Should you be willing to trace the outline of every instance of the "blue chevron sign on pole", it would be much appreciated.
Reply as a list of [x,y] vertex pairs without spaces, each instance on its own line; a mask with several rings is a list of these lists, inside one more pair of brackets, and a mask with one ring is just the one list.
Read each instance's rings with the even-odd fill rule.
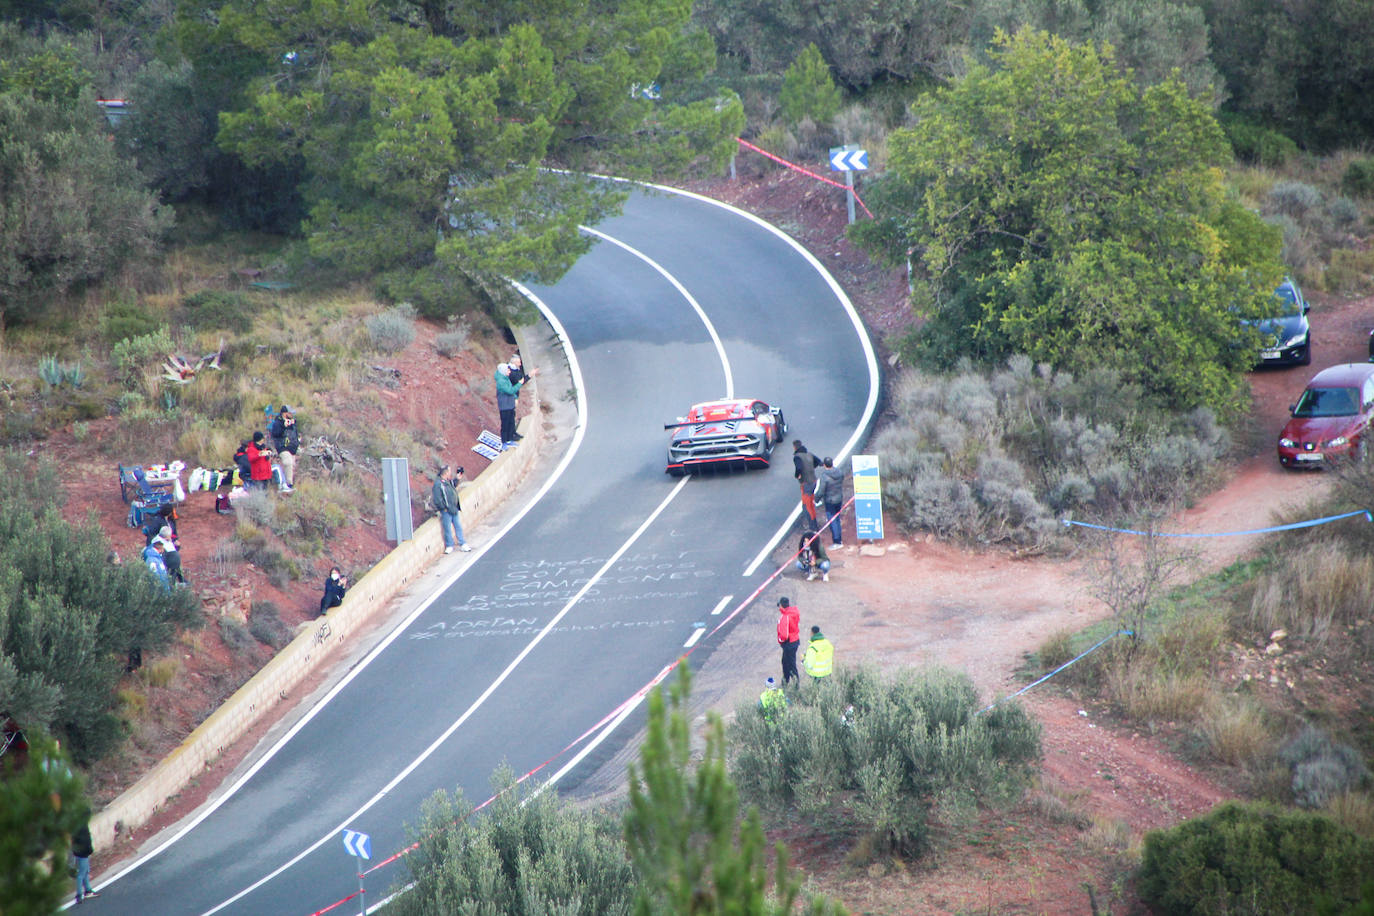
[[349,854],[364,859],[370,859],[370,837],[362,833],[350,830],[343,830],[342,835],[344,847]]
[[844,146],[829,149],[829,156],[830,167],[832,171],[848,172],[853,171],[863,171],[869,168],[867,151],[854,146]]
[[845,173],[845,181],[848,223],[853,224],[855,220],[854,199],[854,172],[868,169],[867,151],[854,146],[842,146],[829,149],[829,159],[831,170]]

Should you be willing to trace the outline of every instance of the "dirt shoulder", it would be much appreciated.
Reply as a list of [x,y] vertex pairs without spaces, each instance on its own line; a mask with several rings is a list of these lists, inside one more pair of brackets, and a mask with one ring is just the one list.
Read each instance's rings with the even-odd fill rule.
[[[1153,736],[1117,728],[1101,715],[1045,690],[1024,699],[1044,727],[1045,774],[1041,788],[1012,812],[995,813],[952,838],[916,869],[851,868],[833,845],[813,848],[795,836],[794,858],[813,883],[860,912],[894,913],[1087,909],[1084,881],[1106,892],[1119,872],[1120,855],[1146,831],[1197,814],[1231,794],[1224,784],[1192,770]],[[761,597],[710,656],[696,679],[696,705],[725,712],[756,697],[760,680],[777,669],[773,605],[784,589],[801,607],[804,624],[820,623],[836,645],[839,665],[869,662],[887,667],[935,663],[968,672],[989,701],[1021,687],[1016,668],[1049,634],[1103,619],[1108,611],[1090,595],[1088,574],[1079,561],[968,551],[928,538],[893,533],[882,556],[864,556],[851,547],[834,551],[831,583],[801,582],[790,571]],[[879,343],[910,322],[902,274],[878,269],[844,240],[844,200],[833,190],[786,173],[759,181],[698,183],[692,189],[733,203],[781,226],[805,244],[840,280]],[[1265,526],[1278,508],[1302,505],[1325,487],[1323,476],[1285,473],[1272,456],[1272,438],[1313,367],[1255,373],[1253,433],[1237,446],[1238,459],[1224,486],[1176,519],[1179,531],[1239,530]],[[433,358],[431,328],[390,364],[400,369],[399,386],[384,393],[385,409],[360,408],[352,423],[404,425],[468,467],[470,476],[485,463],[466,449],[481,428],[495,428],[495,409],[482,388],[491,371],[480,361],[455,363]],[[106,798],[170,748],[265,659],[238,657],[221,644],[213,626],[182,640],[183,668],[170,686],[147,691],[158,704],[157,734],[137,736],[130,751],[92,781]],[[215,545],[232,534],[233,522],[191,505],[184,524],[188,575],[214,589],[246,586],[306,619],[317,599],[315,575],[277,591],[254,569],[236,569],[219,576],[212,560]],[[63,464],[73,506],[91,506],[121,549],[133,551],[121,504],[110,499],[111,459],[97,448],[104,432],[92,423],[93,449],[58,435],[45,448]],[[1314,339],[1318,362],[1362,361],[1373,302],[1314,299]],[[377,518],[349,527],[326,560],[362,569],[387,549]],[[194,807],[252,748],[236,748],[166,813],[164,825]],[[1222,566],[1256,545],[1256,536],[1205,541],[1198,569]],[[628,749],[584,787],[590,795],[616,794],[623,782]]]

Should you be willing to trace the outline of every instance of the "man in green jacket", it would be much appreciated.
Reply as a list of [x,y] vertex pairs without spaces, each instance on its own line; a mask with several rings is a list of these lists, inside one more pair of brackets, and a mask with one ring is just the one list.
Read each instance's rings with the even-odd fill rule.
[[811,678],[818,680],[830,676],[833,665],[834,646],[821,632],[819,626],[812,626],[810,638],[805,654],[803,664],[804,669]]

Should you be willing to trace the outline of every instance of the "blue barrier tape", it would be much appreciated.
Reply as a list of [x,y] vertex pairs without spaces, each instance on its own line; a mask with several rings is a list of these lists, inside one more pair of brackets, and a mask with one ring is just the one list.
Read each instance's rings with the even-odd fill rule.
[[976,714],[981,714],[992,709],[999,704],[1023,694],[1046,681],[1096,650],[1111,640],[1124,635],[1130,636],[1134,635],[1133,631],[1123,629],[1106,637],[1082,653],[1014,693],[1000,699],[979,710]]
[[1261,534],[1311,527],[1357,516],[1364,516],[1366,521],[1374,522],[1374,516],[1368,510],[1357,510],[1348,513],[1307,521],[1250,530],[1207,533],[1178,533],[1150,532],[1097,525],[1065,519],[1061,519],[1063,526],[1075,526],[1117,533],[1147,536],[1186,538],[1195,538],[1218,537]]

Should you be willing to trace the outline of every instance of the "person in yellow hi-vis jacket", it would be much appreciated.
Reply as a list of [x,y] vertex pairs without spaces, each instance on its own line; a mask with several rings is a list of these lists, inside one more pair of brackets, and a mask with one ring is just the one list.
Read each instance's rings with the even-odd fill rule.
[[819,626],[812,626],[809,642],[804,656],[803,665],[805,671],[812,679],[819,679],[827,677],[831,674],[833,665],[834,646],[821,632]]

